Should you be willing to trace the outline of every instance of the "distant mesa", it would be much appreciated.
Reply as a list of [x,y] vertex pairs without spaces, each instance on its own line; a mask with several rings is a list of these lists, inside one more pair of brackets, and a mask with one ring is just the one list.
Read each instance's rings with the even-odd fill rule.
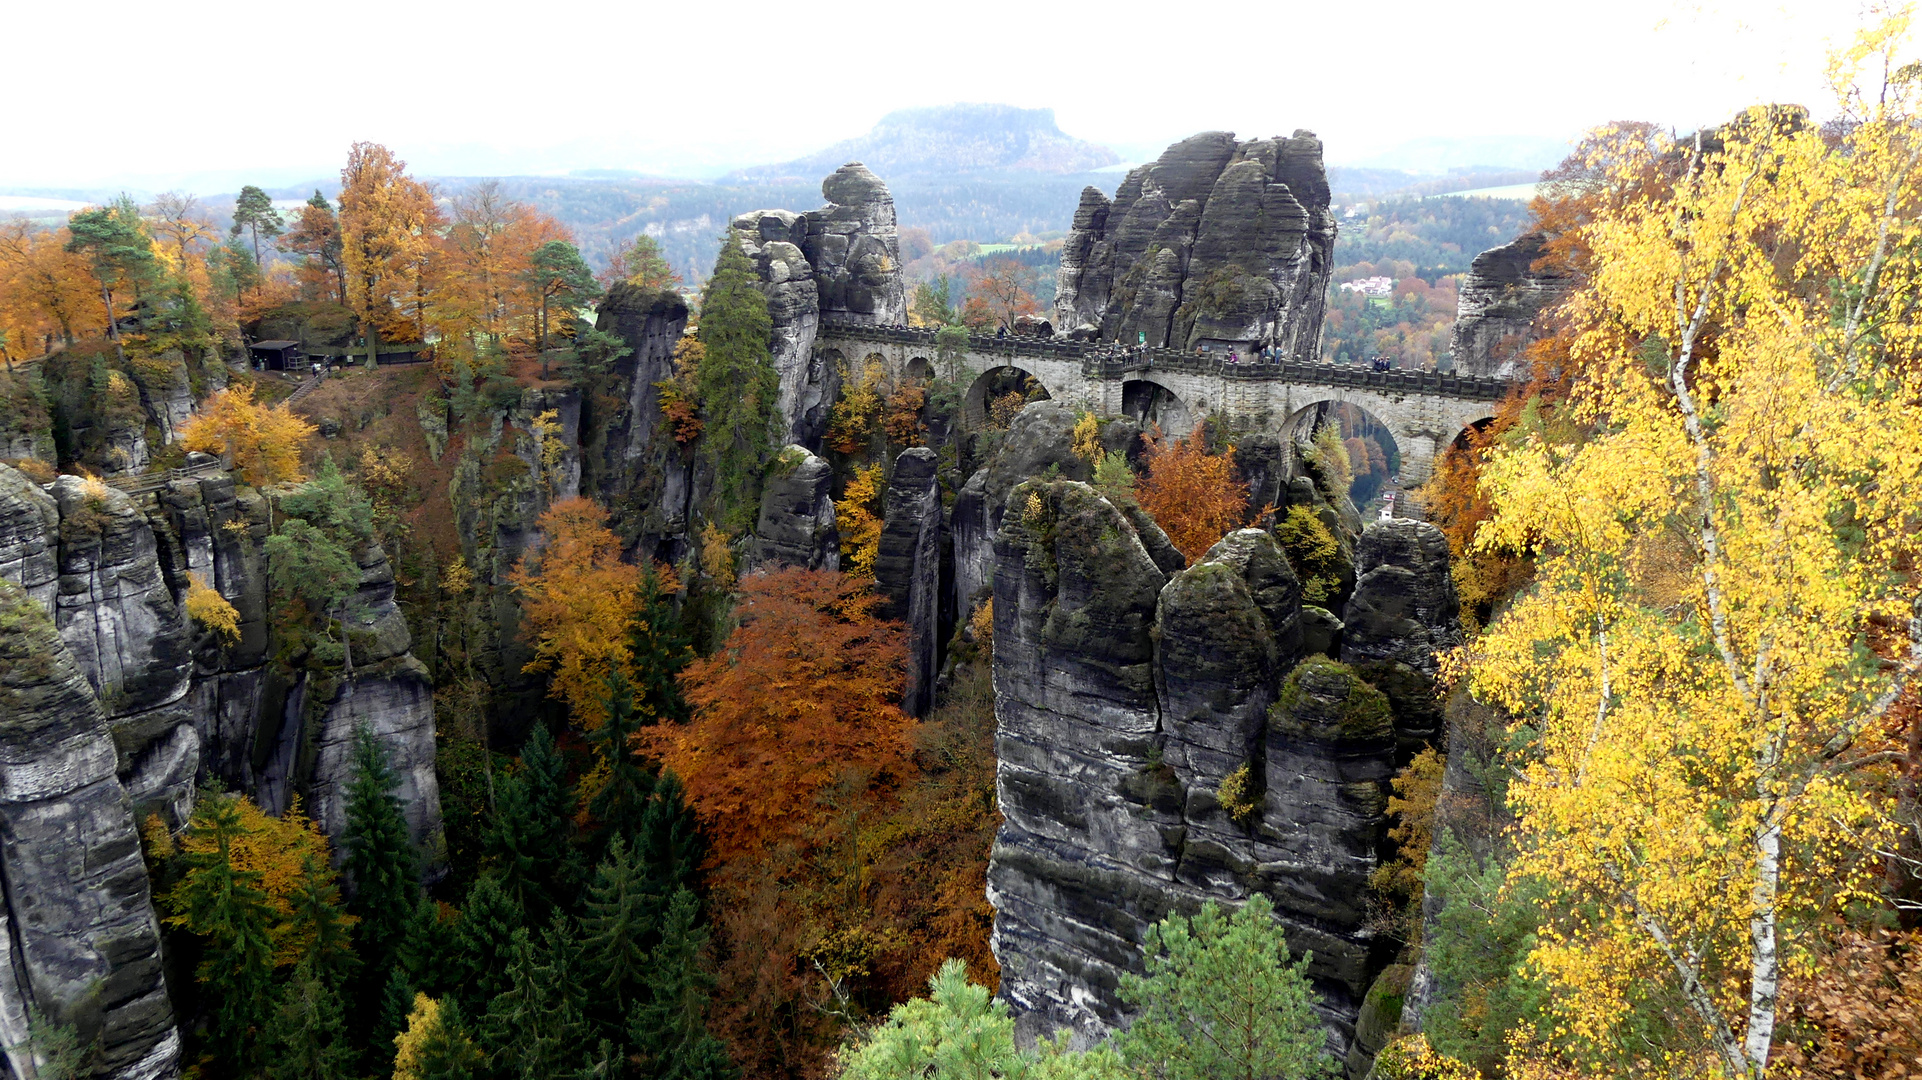
[[907,109],[885,115],[870,132],[795,161],[741,170],[727,178],[736,181],[812,180],[850,161],[862,161],[873,171],[892,180],[914,176],[990,172],[1069,174],[1085,172],[1117,164],[1120,156],[1107,147],[1067,136],[1057,127],[1053,109],[1025,109],[1001,104],[957,104],[945,106]]

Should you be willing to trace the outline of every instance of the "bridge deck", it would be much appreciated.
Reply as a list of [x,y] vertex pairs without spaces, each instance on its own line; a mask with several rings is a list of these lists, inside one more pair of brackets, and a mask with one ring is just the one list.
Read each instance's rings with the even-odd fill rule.
[[[1504,399],[1515,384],[1497,378],[1428,371],[1377,371],[1336,363],[1229,363],[1218,354],[1200,355],[1169,349],[1122,349],[1113,345],[1031,338],[970,334],[968,349],[973,354],[1007,357],[1013,367],[1023,358],[1080,362],[1084,378],[1104,380],[1125,379],[1131,374],[1156,372],[1211,376],[1235,381],[1284,383],[1370,389],[1391,393],[1492,401]],[[816,340],[844,340],[928,347],[932,361],[937,331],[930,329],[853,323],[824,320]]]

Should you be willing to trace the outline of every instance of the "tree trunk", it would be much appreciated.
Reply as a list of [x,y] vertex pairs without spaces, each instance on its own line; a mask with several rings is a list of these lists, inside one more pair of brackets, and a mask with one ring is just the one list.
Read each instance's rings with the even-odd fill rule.
[[117,360],[124,365],[125,359],[121,339],[117,327],[117,319],[115,313],[111,290],[102,281],[101,288],[101,294],[106,314],[109,337],[114,344]]
[[1744,1047],[1752,1076],[1761,1077],[1766,1070],[1775,1027],[1780,976],[1780,962],[1778,950],[1778,889],[1781,870],[1780,859],[1781,826],[1778,813],[1772,810],[1755,842],[1758,860],[1752,896],[1751,930],[1752,946],[1750,1004],[1747,1032]]
[[378,331],[370,321],[367,325],[365,333],[367,348],[367,369],[372,370],[378,367],[378,346],[379,336]]

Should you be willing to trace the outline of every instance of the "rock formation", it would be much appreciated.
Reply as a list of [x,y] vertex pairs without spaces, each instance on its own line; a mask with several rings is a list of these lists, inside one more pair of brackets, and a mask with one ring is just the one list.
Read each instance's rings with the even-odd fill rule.
[[682,552],[677,549],[688,530],[688,514],[695,500],[695,467],[670,436],[658,428],[662,421],[657,384],[674,377],[673,357],[690,315],[686,303],[677,293],[616,283],[598,307],[596,329],[618,336],[630,352],[613,362],[611,380],[625,391],[615,412],[607,417],[589,417],[588,430],[600,432],[603,442],[591,486],[605,505],[615,509],[623,534],[635,536],[639,556],[675,560]]
[[1084,483],[1022,483],[1009,494],[1007,519],[994,538],[994,668],[998,796],[1004,821],[993,848],[987,890],[997,913],[991,942],[1002,967],[1002,991],[1028,1035],[1068,1026],[1082,1038],[1097,1036],[1120,1021],[1117,975],[1137,963],[1143,928],[1170,909],[1183,835],[1183,790],[1158,753],[1159,716],[1152,635],[1157,595],[1167,581],[1125,517]]
[[[360,594],[345,620],[355,650],[353,675],[281,669],[267,657],[266,507],[260,496],[225,474],[173,481],[146,500],[80,477],[64,476],[45,488],[0,464],[0,641],[0,715],[0,882],[13,923],[0,942],[17,960],[0,963],[0,980],[24,970],[30,984],[19,994],[0,983],[0,1036],[14,1043],[7,1008],[29,1000],[48,1015],[101,1033],[116,1078],[170,1074],[177,1046],[159,971],[157,937],[133,823],[153,812],[174,828],[185,822],[197,784],[216,779],[279,814],[297,792],[336,842],[345,826],[342,794],[352,772],[348,744],[363,723],[387,744],[401,783],[398,793],[430,881],[443,864],[431,679],[411,653],[409,628],[394,601],[393,572],[377,544],[360,552]],[[195,578],[221,593],[239,612],[239,642],[227,646],[186,618],[183,598]],[[4,654],[23,647],[32,661],[13,663]]]
[[73,1026],[84,1042],[99,1042],[103,1074],[135,1080],[175,1075],[180,1044],[164,986],[159,936],[133,813],[116,773],[116,749],[99,701],[41,602],[10,580],[0,580],[0,899],[0,1041],[15,1077],[34,1075],[27,1040],[30,1008],[47,1022]]
[[1205,132],[1169,146],[1157,162],[1130,171],[1111,201],[1093,186],[1084,191],[1060,260],[1053,326],[1072,337],[1188,349],[1204,346],[1279,347],[1287,358],[1312,361],[1316,353],[1336,230],[1319,140],[1300,130],[1293,137],[1237,141],[1228,132]]
[[[1123,512],[1081,482],[1032,479],[1009,487],[993,541],[998,780],[1003,818],[988,872],[1002,987],[1027,1035],[1068,1028],[1086,1042],[1126,1021],[1116,993],[1120,973],[1137,969],[1146,928],[1172,910],[1191,910],[1209,897],[1233,904],[1258,891],[1269,897],[1293,948],[1315,954],[1310,970],[1335,1054],[1348,1054],[1371,986],[1388,957],[1367,923],[1369,878],[1383,852],[1387,787],[1402,748],[1433,733],[1403,730],[1390,697],[1330,656],[1302,656],[1314,644],[1296,576],[1272,535],[1256,528],[1231,532],[1191,567],[1150,554],[1167,542],[1150,520]],[[1363,544],[1367,580],[1356,587],[1360,656],[1370,665],[1433,673],[1432,650],[1452,643],[1441,599],[1411,626],[1387,620],[1397,596],[1453,595],[1446,564],[1431,561],[1426,524],[1397,521],[1372,530]],[[1049,425],[1039,412],[1029,422],[1031,439]]]
[[840,549],[832,492],[833,474],[828,462],[799,446],[789,446],[776,456],[765,477],[757,523],[743,567],[744,572],[785,567],[813,570],[839,570]]
[[1437,656],[1463,643],[1447,538],[1433,524],[1401,518],[1369,524],[1356,549],[1357,581],[1342,614],[1340,657],[1388,695],[1394,706],[1404,757],[1437,737],[1441,722],[1441,705],[1436,695]]
[[939,647],[942,503],[936,477],[938,460],[935,451],[924,447],[907,449],[898,456],[886,491],[884,524],[875,565],[876,584],[887,600],[879,615],[904,622],[908,628],[908,669],[901,707],[912,716],[924,716],[932,708]]
[[897,110],[882,117],[867,134],[834,145],[796,161],[738,171],[732,179],[768,181],[790,178],[810,179],[840,162],[861,159],[892,178],[920,176],[951,180],[958,172],[1077,173],[1112,165],[1120,159],[1106,147],[1071,138],[1058,130],[1053,109],[1026,109],[1000,104],[959,103],[950,105]]
[[[953,549],[956,610],[965,615],[985,596],[994,561],[993,546],[1012,487],[1031,477],[1050,472],[1063,478],[1086,481],[1091,477],[1090,465],[1073,452],[1072,433],[1078,417],[1074,406],[1061,402],[1039,400],[1018,412],[989,462],[973,473],[957,494],[950,515]],[[1105,452],[1125,454],[1131,461],[1140,456],[1140,423],[1124,418],[1110,421],[1101,429],[1100,440]],[[1172,555],[1175,570],[1186,564],[1171,545],[1163,551],[1149,551],[1159,564]]]
[[906,319],[906,295],[901,275],[895,204],[884,182],[859,162],[851,162],[834,171],[821,185],[829,205],[804,213],[766,209],[737,216],[731,224],[737,241],[756,266],[773,322],[769,345],[780,382],[779,406],[789,441],[817,450],[826,427],[827,411],[837,393],[840,376],[813,349],[821,318],[885,325],[901,324]]
[[1568,295],[1577,282],[1553,268],[1535,268],[1536,261],[1542,257],[1547,237],[1538,231],[1525,234],[1508,244],[1482,252],[1473,261],[1461,287],[1451,346],[1453,370],[1463,374],[1511,379],[1527,378],[1531,372],[1525,349],[1540,333],[1535,324],[1538,315]]

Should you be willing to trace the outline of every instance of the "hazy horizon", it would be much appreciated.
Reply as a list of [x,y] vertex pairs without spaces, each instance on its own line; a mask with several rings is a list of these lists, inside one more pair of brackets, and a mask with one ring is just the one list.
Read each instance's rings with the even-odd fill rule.
[[[1486,139],[1567,141],[1595,123],[1642,118],[1689,129],[1761,100],[1802,102],[1823,114],[1822,56],[1857,23],[1854,7],[1805,1],[1719,9],[1627,0],[1602,20],[1513,0],[1461,6],[1389,2],[1368,9],[1280,11],[1270,5],[1224,2],[1202,17],[1169,18],[1163,6],[1108,4],[1099,17],[994,0],[952,20],[865,0],[841,6],[832,48],[852,61],[823,66],[809,32],[751,33],[793,9],[759,1],[644,11],[582,0],[560,0],[536,25],[505,24],[506,4],[476,5],[452,23],[422,4],[347,0],[322,19],[215,0],[188,0],[168,17],[206,34],[245,25],[265,58],[231,68],[253,84],[211,100],[223,138],[181,139],[173,124],[82,124],[163,92],[166,63],[138,31],[87,43],[95,57],[86,80],[71,79],[71,56],[56,48],[29,49],[11,69],[16,86],[60,86],[68,108],[16,113],[15,150],[0,158],[0,191],[126,187],[225,190],[239,175],[273,188],[333,175],[354,140],[382,141],[423,175],[556,175],[602,168],[697,180],[800,157],[868,131],[883,115],[901,108],[975,101],[1053,108],[1062,131],[1139,162],[1194,131],[1226,128],[1246,137],[1315,130],[1332,165],[1361,165],[1408,144]],[[8,19],[21,40],[58,41],[72,34],[72,18],[45,6]],[[390,47],[416,41],[439,59],[406,61],[358,40],[366,26],[379,25]],[[108,24],[139,28],[154,9],[113,0],[99,9]],[[1209,47],[1231,19],[1246,27],[1231,40],[1274,44],[1227,55]],[[1710,61],[1688,45],[1705,33],[1724,39]],[[449,56],[472,58],[471,73],[450,66]],[[365,55],[366,64],[324,60]]]

